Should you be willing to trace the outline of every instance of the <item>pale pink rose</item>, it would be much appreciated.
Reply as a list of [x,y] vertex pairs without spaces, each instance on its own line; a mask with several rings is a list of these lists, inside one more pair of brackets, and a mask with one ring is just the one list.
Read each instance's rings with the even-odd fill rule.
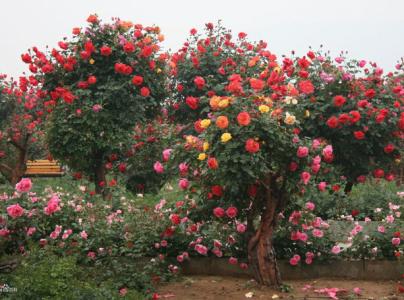
[[395,247],[396,246],[400,245],[400,238],[394,237],[396,238],[392,238],[392,243]]
[[297,143],[300,141],[299,137],[295,136],[294,138],[293,136],[292,142],[296,144]]
[[317,187],[318,187],[318,190],[323,192],[324,191],[326,190],[327,183],[325,182],[320,182]]
[[231,235],[230,234],[227,240],[229,244],[233,245],[236,241],[236,239]]
[[395,219],[393,215],[388,215],[386,218],[386,222],[389,223],[393,223]]
[[237,232],[242,233],[244,233],[246,230],[246,225],[241,223],[238,223],[236,227],[237,231]]
[[182,190],[186,190],[189,186],[189,181],[185,178],[181,178],[179,181],[178,185]]
[[164,172],[164,166],[158,161],[155,162],[153,167],[156,173],[160,174]]
[[366,65],[367,62],[365,60],[361,60],[358,62],[358,66],[362,68]]
[[318,229],[314,229],[312,232],[313,236],[317,238],[322,238],[324,235],[323,231]]
[[166,200],[165,199],[161,199],[159,203],[155,205],[155,210],[161,210],[164,206],[166,204]]
[[84,231],[80,232],[80,234],[81,238],[86,240],[88,236],[89,235],[85,232],[87,231]]
[[313,261],[312,258],[306,258],[305,261],[305,263],[309,265],[312,264]]
[[361,289],[362,288],[357,287],[353,288],[353,292],[357,295],[361,295],[362,291]]
[[313,259],[315,255],[314,254],[313,252],[306,252],[305,257],[306,255],[306,259],[307,258]]
[[312,149],[315,150],[321,145],[321,144],[320,140],[316,139],[314,139],[312,143]]
[[53,231],[50,235],[50,237],[51,239],[55,239],[59,236],[60,232]]
[[320,164],[321,162],[321,157],[318,155],[314,157],[312,163],[315,164]]
[[341,63],[345,60],[344,59],[343,57],[337,57],[336,56],[335,61],[340,64]]
[[87,255],[87,257],[93,260],[96,258],[96,253],[92,251],[89,251]]
[[299,232],[298,230],[297,234],[297,238],[303,242],[307,242],[308,238],[308,235],[306,233],[302,232]]
[[367,217],[365,217],[365,221],[366,223],[371,222],[371,218]]
[[229,259],[229,263],[233,265],[239,264],[238,263],[238,259],[234,257],[230,257]]
[[332,247],[331,252],[336,255],[338,255],[341,251],[340,247],[336,245]]
[[302,172],[301,175],[301,179],[304,184],[307,185],[311,177],[310,173],[306,172]]
[[299,146],[297,152],[297,156],[300,158],[304,158],[304,157],[308,156],[309,151],[310,150],[306,147]]
[[10,217],[14,219],[20,217],[24,214],[24,210],[19,204],[15,204],[7,207],[7,212]]
[[322,153],[325,159],[331,159],[333,156],[333,149],[331,145],[327,145],[323,150]]
[[312,224],[313,224],[314,227],[321,227],[321,225],[323,221],[320,217],[316,217]]
[[311,202],[307,202],[305,206],[306,208],[307,209],[311,211],[313,211],[315,208],[315,204]]
[[17,192],[22,193],[28,193],[30,191],[32,187],[32,183],[30,178],[23,178],[16,184],[15,188]]
[[169,160],[170,158],[171,152],[172,154],[172,149],[165,149],[162,153],[163,158],[163,162],[164,160],[165,162]]
[[166,240],[162,240],[160,243],[161,247],[167,247],[168,243]]

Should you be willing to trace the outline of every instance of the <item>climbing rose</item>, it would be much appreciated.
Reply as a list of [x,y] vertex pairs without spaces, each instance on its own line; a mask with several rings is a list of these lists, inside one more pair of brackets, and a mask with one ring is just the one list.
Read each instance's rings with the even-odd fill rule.
[[205,81],[203,77],[199,76],[196,76],[194,80],[194,82],[198,89],[202,89],[205,85]]
[[32,187],[32,184],[31,179],[27,178],[22,178],[16,185],[16,191],[22,193],[26,193],[30,191]]
[[345,97],[341,96],[342,95],[338,95],[334,97],[334,104],[336,107],[340,107],[344,105],[346,101]]
[[297,151],[297,155],[299,158],[303,158],[307,156],[309,152],[309,149],[306,147],[302,147],[300,146]]
[[224,217],[225,213],[224,209],[220,207],[216,207],[213,211],[213,213],[216,217],[220,218]]
[[301,92],[305,94],[310,94],[314,92],[314,87],[311,81],[309,80],[303,80],[305,81],[300,81],[298,85]]

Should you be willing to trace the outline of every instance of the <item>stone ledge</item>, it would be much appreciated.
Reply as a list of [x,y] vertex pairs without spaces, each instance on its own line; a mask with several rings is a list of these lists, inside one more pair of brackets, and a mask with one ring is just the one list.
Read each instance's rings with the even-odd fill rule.
[[[283,280],[287,280],[310,279],[330,277],[335,278],[340,278],[362,280],[398,280],[404,272],[404,264],[397,261],[382,260],[364,261],[333,261],[325,263],[314,263],[310,265],[291,266],[288,261],[278,261]],[[251,270],[243,270],[237,265],[230,265],[227,258],[192,258],[188,261],[184,261],[182,265],[184,275],[208,275],[231,276],[252,276]]]

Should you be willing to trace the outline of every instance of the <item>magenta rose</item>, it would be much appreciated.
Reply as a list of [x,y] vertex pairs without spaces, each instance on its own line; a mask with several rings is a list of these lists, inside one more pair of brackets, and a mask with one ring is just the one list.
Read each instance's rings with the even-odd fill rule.
[[23,215],[24,214],[24,210],[19,204],[15,204],[7,207],[7,211],[8,215],[14,219]]
[[32,187],[32,184],[31,179],[27,178],[22,178],[16,185],[16,191],[20,193],[26,193],[30,191]]

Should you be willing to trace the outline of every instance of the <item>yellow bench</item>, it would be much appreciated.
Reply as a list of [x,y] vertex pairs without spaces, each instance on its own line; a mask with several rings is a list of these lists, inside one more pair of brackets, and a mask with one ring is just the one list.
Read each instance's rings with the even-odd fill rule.
[[64,175],[63,168],[59,165],[57,161],[43,160],[35,160],[31,161],[29,160],[26,164],[27,168],[25,174],[23,175],[28,176],[60,176]]

